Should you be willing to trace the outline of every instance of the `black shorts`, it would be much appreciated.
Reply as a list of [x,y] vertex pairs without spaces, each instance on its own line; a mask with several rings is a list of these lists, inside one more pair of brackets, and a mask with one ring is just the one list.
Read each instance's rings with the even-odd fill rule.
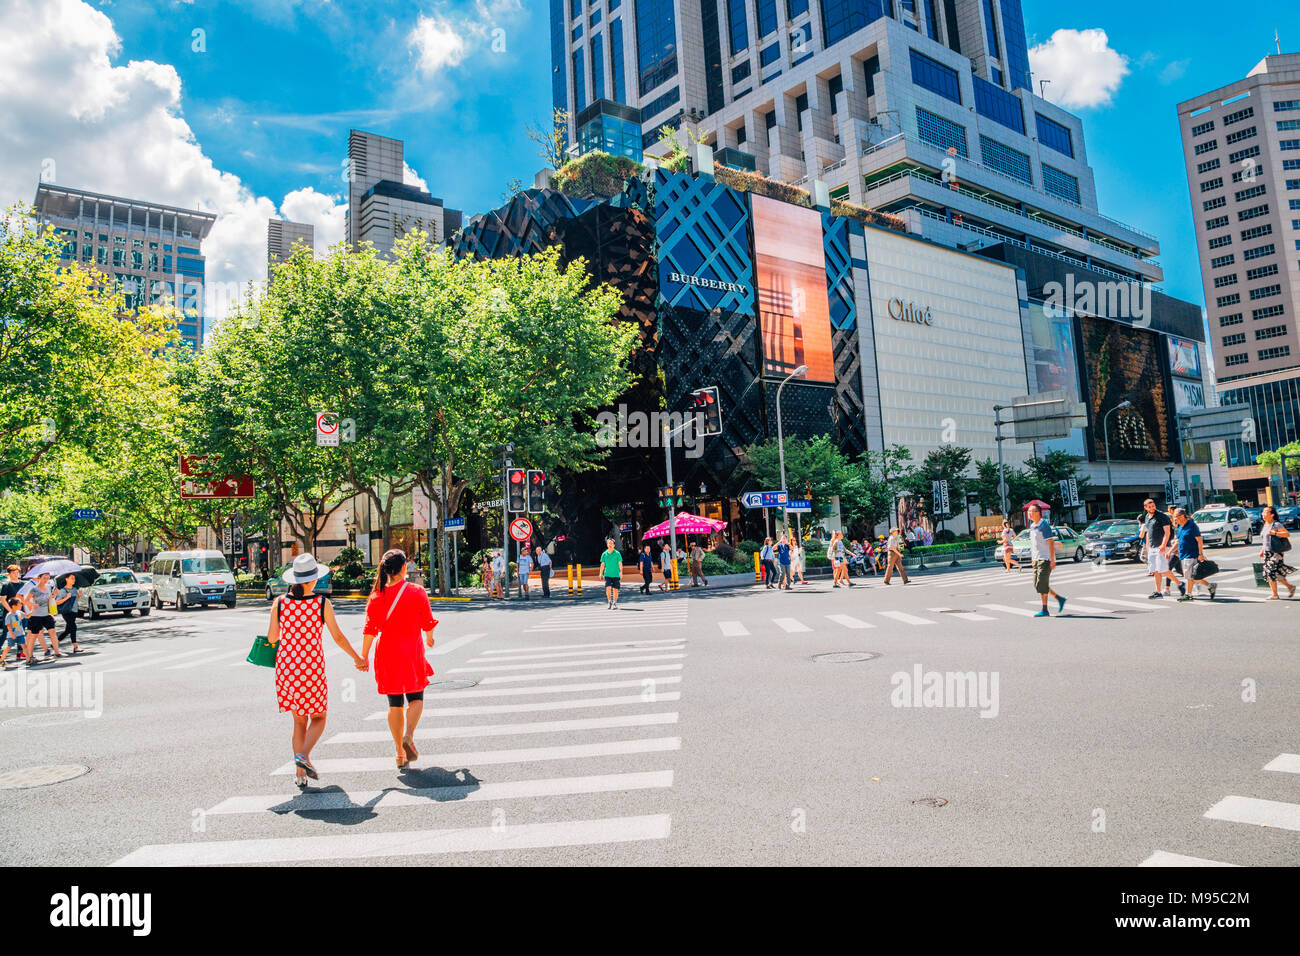
[[404,700],[408,703],[415,701],[422,701],[424,696],[424,691],[401,694],[390,694],[386,695],[389,707],[402,707]]
[[33,616],[29,618],[28,625],[29,634],[41,631],[47,629],[54,630],[56,626],[54,617],[49,614],[44,616]]
[[616,577],[605,577],[604,579],[606,588],[620,589],[621,579]]

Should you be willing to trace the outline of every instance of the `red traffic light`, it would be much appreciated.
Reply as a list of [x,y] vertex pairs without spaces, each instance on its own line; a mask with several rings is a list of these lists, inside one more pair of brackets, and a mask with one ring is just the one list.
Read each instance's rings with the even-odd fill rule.
[[524,480],[524,470],[520,469],[512,469],[508,475],[509,484],[522,484]]
[[531,483],[535,485],[542,485],[545,481],[545,472],[535,470],[530,472]]

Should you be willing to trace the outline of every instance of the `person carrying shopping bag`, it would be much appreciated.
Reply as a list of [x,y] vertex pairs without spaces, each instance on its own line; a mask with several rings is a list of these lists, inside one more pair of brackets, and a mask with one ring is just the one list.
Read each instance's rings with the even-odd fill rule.
[[1264,560],[1264,576],[1269,584],[1271,595],[1267,600],[1279,600],[1278,587],[1279,583],[1288,588],[1288,598],[1295,597],[1296,587],[1288,582],[1288,577],[1296,571],[1285,563],[1284,556],[1291,548],[1290,533],[1278,519],[1276,509],[1267,505],[1262,512],[1263,525],[1261,531],[1263,544],[1260,555]]
[[306,788],[308,779],[320,779],[310,760],[311,752],[325,730],[328,697],[322,632],[327,627],[337,645],[349,654],[358,670],[366,670],[366,664],[340,629],[327,596],[313,594],[316,581],[330,570],[319,564],[311,554],[299,554],[281,577],[290,587],[288,593],[277,598],[272,604],[266,641],[275,647],[275,684],[279,710],[293,715],[292,743],[295,769],[295,786]]
[[363,635],[362,659],[369,661],[371,648],[378,639],[373,665],[378,693],[387,698],[389,727],[395,747],[397,770],[403,770],[419,756],[414,737],[423,709],[424,692],[434,671],[425,657],[425,649],[434,646],[433,631],[438,622],[433,618],[427,591],[406,581],[409,564],[407,556],[401,549],[390,549],[383,556],[376,574],[375,588],[368,600]]

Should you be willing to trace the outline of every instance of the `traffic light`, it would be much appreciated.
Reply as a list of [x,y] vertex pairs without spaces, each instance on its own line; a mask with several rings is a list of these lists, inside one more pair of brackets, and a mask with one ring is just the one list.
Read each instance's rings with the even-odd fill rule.
[[722,419],[719,390],[717,386],[712,386],[692,391],[692,410],[696,412],[702,412],[704,417],[704,428],[702,434],[709,436],[719,435],[722,431]]
[[525,490],[526,473],[524,469],[507,469],[507,508],[509,512],[520,513],[526,511]]
[[681,484],[662,486],[658,488],[658,503],[661,508],[675,507],[679,508],[684,506],[686,502],[685,486]]
[[540,470],[528,470],[527,475],[527,511],[531,513],[540,513],[545,510],[547,485],[545,472]]

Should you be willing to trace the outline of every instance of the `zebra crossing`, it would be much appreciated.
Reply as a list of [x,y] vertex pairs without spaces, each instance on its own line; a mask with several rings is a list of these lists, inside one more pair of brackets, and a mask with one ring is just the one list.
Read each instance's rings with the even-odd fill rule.
[[551,615],[523,630],[525,634],[563,633],[616,629],[672,628],[686,625],[690,598],[675,596],[662,601],[637,601],[627,603],[615,610],[595,602],[577,604]]
[[[1253,827],[1287,831],[1291,833],[1300,832],[1300,804],[1238,795],[1226,795],[1202,814],[1204,819],[1221,821]],[[1251,864],[1220,861],[1161,850],[1157,850],[1137,865],[1141,867],[1176,866],[1193,867],[1232,867]],[[1263,767],[1261,772],[1300,774],[1300,755],[1283,752]]]
[[[435,681],[464,681],[472,686],[426,692],[423,720],[414,738],[422,754],[405,774],[396,774],[384,709],[340,719],[341,708],[331,708],[330,724],[312,759],[323,780],[300,794],[292,789],[293,762],[284,760],[262,770],[263,786],[250,777],[248,792],[230,794],[203,812],[206,833],[186,842],[143,845],[115,862],[120,866],[181,866],[279,864],[490,853],[626,844],[657,845],[671,836],[673,822],[660,797],[674,787],[674,755],[682,748],[677,707],[688,645],[684,638],[629,641],[598,638],[582,642],[580,632],[569,642],[477,649],[470,658],[439,669]],[[298,825],[298,817],[340,824],[330,832]],[[337,681],[351,666],[330,658],[331,678]],[[685,624],[685,601],[672,614]]]
[[[758,631],[795,635],[827,630],[862,630],[888,626],[924,627],[956,621],[966,624],[989,625],[1034,617],[1042,603],[1033,593],[1030,573],[1007,572],[1002,567],[913,580],[904,590],[899,584],[889,590],[868,577],[865,588],[840,593],[862,595],[860,607],[853,615],[814,613],[791,617],[788,607],[761,620],[718,620],[716,627],[721,638],[747,637]],[[1052,616],[1067,618],[1082,616],[1118,619],[1134,610],[1162,614],[1175,613],[1175,600],[1151,600],[1152,582],[1142,565],[1122,563],[1098,566],[1090,564],[1059,564],[1051,579],[1053,587],[1068,597],[1063,613],[1058,614],[1055,601],[1048,602]],[[1263,603],[1260,589],[1241,585],[1253,579],[1253,569],[1224,570],[1215,580],[1218,587],[1217,607],[1230,607],[1235,603]],[[901,594],[942,591],[950,603],[903,610],[881,604]],[[1197,608],[1208,605],[1203,591],[1198,590]]]

